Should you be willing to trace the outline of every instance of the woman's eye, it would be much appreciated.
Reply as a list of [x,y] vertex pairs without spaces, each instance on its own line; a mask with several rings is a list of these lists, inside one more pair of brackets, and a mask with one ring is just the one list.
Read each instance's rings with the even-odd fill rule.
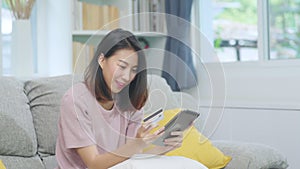
[[137,69],[135,68],[136,69],[132,69],[132,72],[137,73]]
[[126,69],[126,66],[122,65],[120,65],[118,66],[122,69]]

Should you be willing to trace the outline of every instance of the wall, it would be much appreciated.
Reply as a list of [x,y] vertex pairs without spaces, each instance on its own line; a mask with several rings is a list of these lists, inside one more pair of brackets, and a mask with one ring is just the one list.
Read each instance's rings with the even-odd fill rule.
[[[210,129],[205,131],[209,135],[211,139],[221,139],[237,141],[263,143],[274,147],[281,151],[287,158],[290,165],[289,169],[296,169],[300,167],[299,157],[300,155],[300,134],[300,126],[299,122],[300,116],[300,63],[296,60],[290,61],[255,63],[231,63],[221,64],[225,74],[225,86],[223,85],[226,98],[225,102],[220,101],[222,94],[216,95],[213,92],[217,90],[211,88],[211,82],[218,82],[217,80],[209,81],[209,74],[200,68],[199,84],[200,98],[200,107],[205,108],[213,114],[218,114],[213,118],[213,122],[209,121],[207,124]],[[212,64],[207,64],[206,69],[212,76],[215,72],[219,68]],[[191,90],[190,93],[195,95],[198,92]],[[219,101],[213,103],[211,97]],[[222,88],[222,85],[217,85],[216,88]],[[225,109],[221,109],[223,102]],[[222,78],[219,82],[222,83]]]
[[70,74],[72,71],[72,35],[71,37],[72,27],[71,10],[72,4],[71,0],[42,0],[37,2],[37,50],[38,76],[52,76],[66,74]]

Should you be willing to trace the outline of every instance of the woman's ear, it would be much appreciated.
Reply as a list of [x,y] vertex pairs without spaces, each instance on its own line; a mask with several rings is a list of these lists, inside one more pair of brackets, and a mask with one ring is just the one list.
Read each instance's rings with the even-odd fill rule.
[[98,58],[98,63],[102,69],[103,68],[102,65],[103,67],[103,62],[105,58],[104,59],[104,55],[105,54],[101,53]]

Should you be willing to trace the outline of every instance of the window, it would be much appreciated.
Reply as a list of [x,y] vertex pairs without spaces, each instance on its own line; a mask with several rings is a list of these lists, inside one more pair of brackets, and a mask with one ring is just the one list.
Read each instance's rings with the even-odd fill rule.
[[[269,60],[283,60],[300,59],[300,1],[298,0],[243,0],[208,0],[201,2],[195,2],[195,13],[200,15],[199,20],[201,21],[195,21],[196,26],[198,22],[202,33],[209,35],[208,38],[214,45],[218,57],[221,62],[239,62]],[[201,48],[205,50],[203,46]],[[206,25],[211,25],[210,27]]]
[[11,39],[12,25],[12,21],[13,19],[10,10],[9,10],[3,6],[2,5],[1,14],[1,22],[2,44],[2,55],[3,75],[5,75],[10,74],[11,60]]
[[235,0],[213,0],[213,21],[214,41],[214,45],[216,49],[219,58],[221,62],[244,61],[253,61],[258,60],[257,41],[258,37],[257,24],[257,5],[256,1],[242,0],[237,1]]
[[300,47],[299,49],[300,43],[300,0],[269,0],[269,32],[270,54],[269,59],[291,59],[300,58]]
[[[221,72],[216,78],[224,76],[227,84],[222,87],[217,79],[215,84],[219,86],[210,91],[226,90],[226,106],[232,107],[271,108],[299,109],[299,95],[295,94],[295,91],[299,91],[300,81],[300,59],[296,54],[299,49],[294,46],[299,46],[299,11],[296,7],[300,7],[299,0],[256,0],[251,1],[245,0],[204,0],[202,1],[194,1],[193,24],[200,28],[202,34],[206,39],[202,41],[202,37],[193,41],[194,45],[200,48],[198,53],[201,61],[200,66],[196,65],[199,70],[199,87],[201,91],[200,95],[203,100],[207,100],[206,106],[210,106],[211,100],[213,95],[206,92],[211,89],[214,81],[210,77],[214,76],[216,72]],[[220,41],[217,40],[228,38],[226,44],[234,46],[235,42],[229,40],[234,39],[233,33],[239,32],[234,29],[232,34],[222,34],[222,31],[226,30],[226,26],[221,27],[224,22],[237,23],[238,27],[246,25],[243,29],[249,40],[257,40],[257,48],[242,47],[240,54],[240,59],[238,59],[236,50],[232,47],[222,47]],[[280,16],[275,15],[273,11],[281,11]],[[215,59],[214,51],[216,51],[219,59]],[[218,45],[215,50],[211,44]],[[242,10],[245,16],[239,13]],[[254,54],[246,56],[249,52]],[[247,8],[253,9],[249,12]],[[249,27],[251,31],[247,31]],[[283,9],[286,9],[283,14]],[[220,65],[218,61],[222,62]],[[289,10],[285,7],[288,6]],[[252,50],[251,52],[246,50]]]

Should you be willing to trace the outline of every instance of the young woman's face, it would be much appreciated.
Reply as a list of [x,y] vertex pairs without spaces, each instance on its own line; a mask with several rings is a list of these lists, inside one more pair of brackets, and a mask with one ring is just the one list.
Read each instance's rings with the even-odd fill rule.
[[121,49],[117,51],[110,57],[105,59],[104,55],[100,56],[98,61],[102,69],[104,79],[107,85],[112,92],[113,93],[118,93],[134,79],[137,73],[138,63],[138,58],[137,54],[134,50],[130,49]]

